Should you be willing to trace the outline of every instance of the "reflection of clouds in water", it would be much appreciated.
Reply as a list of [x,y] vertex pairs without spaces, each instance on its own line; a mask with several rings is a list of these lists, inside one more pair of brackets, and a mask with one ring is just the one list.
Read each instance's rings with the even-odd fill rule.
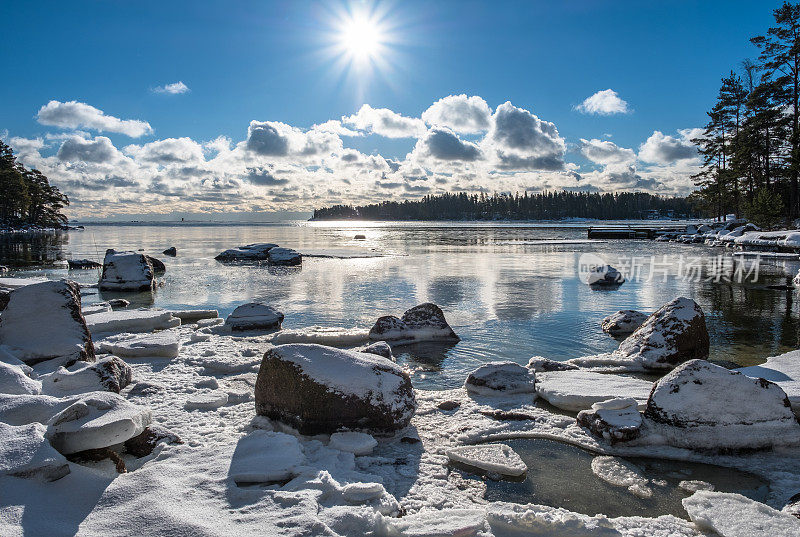
[[499,298],[494,306],[496,317],[501,320],[512,320],[531,319],[539,315],[561,309],[561,287],[557,279],[544,278],[539,276],[521,276],[516,272],[501,269],[498,273],[496,285],[496,294]]
[[429,299],[441,307],[457,305],[471,299],[475,295],[474,290],[478,286],[477,279],[473,277],[438,277],[428,282],[428,291]]

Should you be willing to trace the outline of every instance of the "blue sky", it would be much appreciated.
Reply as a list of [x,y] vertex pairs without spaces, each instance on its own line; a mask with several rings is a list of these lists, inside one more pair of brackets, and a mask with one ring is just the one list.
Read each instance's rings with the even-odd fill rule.
[[[0,88],[0,131],[28,164],[41,167],[76,200],[75,214],[101,207],[108,216],[133,212],[123,199],[152,196],[154,212],[163,212],[179,198],[185,211],[214,212],[214,197],[202,194],[215,182],[225,182],[226,197],[217,201],[229,211],[306,209],[328,202],[375,199],[478,187],[491,191],[566,187],[603,190],[646,189],[668,193],[686,192],[692,161],[667,162],[663,157],[641,161],[641,146],[658,130],[670,145],[687,144],[679,131],[701,126],[718,90],[719,78],[755,52],[747,38],[765,31],[778,1],[705,1],[643,2],[616,1],[524,2],[136,2],[2,2],[0,32],[6,76]],[[506,101],[538,120],[553,123],[564,146],[559,157],[566,166],[505,168],[499,181],[497,161],[486,156],[492,151],[504,151],[497,138],[491,151],[484,145],[485,132],[465,132],[448,124],[448,143],[475,143],[479,158],[442,158],[438,150],[411,152],[430,131],[399,139],[380,135],[368,126],[320,150],[320,160],[300,162],[289,154],[251,152],[228,156],[224,166],[215,149],[202,144],[227,136],[232,153],[249,139],[249,122],[278,122],[307,133],[313,125],[355,114],[364,103],[415,119],[439,99],[461,94],[483,98],[493,113]],[[147,122],[151,129],[140,137],[74,123],[48,124],[36,115],[50,101],[83,103],[119,119]],[[352,60],[339,44],[353,12],[378,30],[381,45],[372,67]],[[321,189],[349,176],[329,160],[350,148],[391,161],[378,175],[360,178],[359,187],[344,182],[333,195]],[[191,184],[169,165],[177,159],[154,159],[124,148],[184,137],[201,146],[203,157],[187,146],[179,148],[197,159],[178,158],[203,184]],[[597,91],[611,89],[628,105],[628,112],[602,115],[579,112],[574,108]],[[589,158],[581,140],[613,143],[605,151],[632,150],[637,157]],[[113,158],[85,157],[89,142],[100,148],[99,135],[118,151]],[[189,89],[183,94],[158,93],[153,89],[180,81]],[[58,151],[68,136],[82,137],[81,151]],[[247,181],[253,168],[269,174],[273,180]],[[230,181],[240,181],[239,197],[251,201],[237,204]],[[533,147],[519,158],[545,155]],[[568,173],[582,176],[575,185],[567,181]],[[628,178],[614,183],[615,172]],[[376,187],[370,180],[397,187]],[[320,168],[332,173],[320,178]]]

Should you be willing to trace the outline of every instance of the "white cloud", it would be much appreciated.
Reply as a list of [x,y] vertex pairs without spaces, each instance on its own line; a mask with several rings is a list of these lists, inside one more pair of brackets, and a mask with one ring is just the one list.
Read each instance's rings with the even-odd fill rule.
[[154,132],[149,123],[138,120],[123,120],[112,116],[106,115],[103,111],[85,103],[74,101],[63,102],[52,100],[39,110],[36,118],[40,124],[70,129],[86,128],[102,132],[111,132],[123,134],[135,138]]
[[487,153],[494,152],[497,168],[507,170],[543,170],[552,171],[564,169],[564,154],[566,150],[566,144],[553,123],[542,120],[529,111],[506,102],[498,106],[492,118],[492,126],[481,144]]
[[587,98],[579,105],[574,108],[579,111],[588,114],[608,115],[622,113],[627,113],[630,111],[627,102],[620,98],[615,90],[609,89],[599,91]]
[[66,139],[60,147],[57,153],[57,158],[62,161],[78,161],[87,163],[104,164],[111,163],[119,159],[121,155],[109,138],[102,136],[98,136],[93,139],[85,139],[79,136],[73,136]]
[[268,157],[309,156],[330,154],[330,153],[342,150],[342,142],[338,135],[328,132],[313,130],[305,132],[297,128],[281,122],[274,122],[270,121],[260,122],[255,120],[250,123],[247,140],[245,145],[248,150],[255,154]]
[[434,127],[427,134],[417,141],[413,153],[418,158],[431,158],[444,161],[474,161],[481,158],[481,152],[479,148],[476,144],[466,141],[461,141],[453,131],[446,127]]
[[189,87],[181,81],[156,87],[152,90],[156,93],[169,94],[173,95],[186,93],[190,91]]
[[378,135],[390,138],[418,138],[427,132],[427,128],[421,119],[407,117],[385,108],[374,108],[365,103],[355,115],[342,117],[341,122],[346,125],[351,125],[359,130],[371,132]]
[[430,125],[447,127],[456,132],[468,134],[475,134],[488,130],[492,113],[490,108],[484,99],[478,96],[469,96],[463,94],[459,95],[451,95],[440,99],[423,112],[421,119]]
[[581,138],[580,152],[588,159],[597,164],[615,164],[630,163],[636,160],[636,155],[632,149],[624,148],[618,146],[610,141],[605,141],[597,139],[586,140]]
[[344,127],[340,121],[336,120],[329,120],[320,124],[316,124],[312,126],[311,130],[315,130],[321,132],[325,132],[340,135],[338,136],[355,137],[360,137],[364,135],[363,133],[355,130]]
[[129,145],[124,148],[125,153],[135,158],[139,161],[163,165],[203,161],[203,150],[201,145],[187,137],[169,138],[148,143],[141,146],[135,145]]
[[669,164],[684,160],[696,159],[698,157],[697,148],[690,140],[703,132],[699,129],[686,129],[679,132],[679,138],[663,134],[661,131],[656,131],[639,147],[639,159],[643,161],[658,164]]

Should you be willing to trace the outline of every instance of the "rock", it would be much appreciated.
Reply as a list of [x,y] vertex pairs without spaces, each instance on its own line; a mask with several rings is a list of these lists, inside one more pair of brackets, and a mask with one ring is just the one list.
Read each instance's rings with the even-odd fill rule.
[[105,255],[102,274],[98,286],[99,290],[118,291],[152,291],[155,287],[155,270],[147,256],[134,252],[117,252],[110,248]]
[[438,404],[437,408],[444,411],[451,411],[456,409],[460,407],[460,402],[452,400],[447,400],[449,401],[444,401]]
[[164,263],[156,258],[145,254],[144,257],[149,261],[153,268],[154,274],[164,274],[166,271],[166,267]]
[[591,408],[593,404],[611,399],[622,397],[636,399],[643,408],[653,386],[652,382],[630,377],[612,374],[608,374],[585,370],[570,370],[537,374],[536,390],[539,396],[546,400],[552,405],[562,409],[574,412]]
[[93,314],[98,313],[103,313],[112,311],[111,305],[107,302],[100,302],[98,303],[90,304],[82,307],[82,313],[84,316]]
[[587,276],[587,282],[590,286],[597,287],[603,287],[618,286],[625,282],[625,279],[621,273],[616,269],[609,265],[605,265],[591,268]]
[[792,515],[797,518],[800,518],[800,493],[798,493],[789,498],[788,503],[782,508],[781,512]]
[[59,365],[67,365],[79,360],[93,361],[95,356],[94,347],[90,333],[81,310],[81,299],[78,285],[72,281],[62,280],[37,283],[18,288],[11,292],[8,306],[0,318],[0,344],[7,346],[8,352],[29,365],[45,361],[52,360]]
[[273,347],[266,352],[261,363],[255,388],[256,413],[282,421],[298,429],[301,434],[328,434],[344,429],[383,433],[393,432],[407,426],[416,409],[416,402],[409,374],[396,364],[376,355],[311,344],[290,344]]
[[80,464],[84,464],[88,462],[97,462],[108,459],[113,462],[118,473],[126,473],[127,469],[123,459],[113,450],[109,448],[96,448],[74,453],[67,455],[67,459]]
[[173,358],[178,356],[181,348],[179,331],[175,330],[164,330],[153,333],[149,333],[121,339],[104,341],[99,342],[98,346],[101,351],[128,358],[155,357]]
[[671,445],[693,449],[712,450],[763,449],[779,445],[800,443],[800,427],[792,411],[787,396],[779,386],[763,379],[748,377],[702,360],[693,360],[679,366],[659,380],[655,385],[648,400],[644,415],[649,424]]
[[44,395],[36,395],[22,394],[18,395],[0,394],[0,422],[18,426],[28,424],[33,422],[46,423],[56,414],[80,398],[77,396],[60,398]]
[[112,307],[112,309],[117,308],[127,308],[130,304],[131,303],[127,300],[119,298],[115,299],[111,299],[106,302]]
[[504,444],[487,444],[483,445],[477,445],[457,447],[446,451],[447,456],[451,461],[468,465],[485,471],[507,476],[522,476],[527,470],[527,466],[512,448]]
[[381,340],[399,343],[407,343],[421,341],[458,341],[459,339],[447,322],[441,309],[433,303],[425,303],[407,310],[401,318],[390,316],[380,317],[370,331],[369,336],[371,340]]
[[169,256],[174,257],[177,255],[177,251],[175,247],[174,246],[168,248],[162,252],[165,255]]
[[243,246],[237,248],[226,250],[216,256],[215,259],[219,261],[231,261],[244,260],[248,261],[267,260],[269,250],[277,247],[277,244],[265,243],[259,243]]
[[612,335],[626,335],[632,333],[641,326],[642,323],[647,319],[648,315],[634,310],[621,310],[604,318],[601,325],[603,331]]
[[576,370],[580,369],[577,366],[563,362],[560,362],[538,356],[534,356],[529,361],[527,365],[528,368],[536,372],[544,372],[561,371]]
[[121,443],[142,433],[151,421],[151,413],[150,409],[132,404],[120,396],[110,392],[93,392],[82,397],[51,418],[47,425],[46,437],[55,448],[64,455],[92,449],[107,447]]
[[587,428],[594,435],[604,439],[612,444],[629,441],[639,437],[641,433],[642,418],[638,408],[639,402],[632,398],[618,398],[594,403],[590,410],[584,410],[578,413],[577,422],[580,426]]
[[331,435],[329,447],[343,451],[352,453],[357,456],[369,455],[377,445],[377,441],[370,435],[362,432],[349,431],[347,432],[338,432]]
[[393,355],[392,350],[390,345],[384,341],[377,341],[360,349],[357,349],[361,352],[378,355],[391,360],[395,360]]
[[76,364],[68,369],[63,367],[54,372],[41,377],[43,394],[59,397],[96,391],[107,391],[118,393],[132,381],[132,371],[129,365],[116,356],[109,356],[98,360],[93,363],[86,363]]
[[129,439],[124,442],[125,449],[127,453],[138,458],[144,457],[150,455],[158,443],[175,444],[183,444],[182,440],[174,433],[162,426],[154,424],[152,424],[143,430],[140,434]]
[[10,364],[0,360],[0,393],[18,395],[37,395],[41,393],[42,386],[40,381],[30,378],[21,365]]
[[268,255],[268,260],[270,264],[284,266],[296,266],[302,264],[302,255],[293,249],[277,247],[269,250]]
[[354,240],[365,240],[366,238],[366,236],[362,234],[357,234],[354,236]]
[[4,290],[5,289],[0,289],[0,311],[1,311],[5,310],[9,302],[10,298],[10,291]]
[[103,267],[100,263],[87,259],[79,259],[75,260],[67,260],[68,267],[70,270],[93,269]]
[[235,483],[270,483],[287,481],[298,474],[306,459],[299,442],[296,437],[284,433],[260,430],[256,430],[239,440],[232,458],[228,475]]
[[55,481],[70,473],[69,464],[62,454],[55,450],[45,438],[46,427],[38,422],[19,426],[13,426],[0,422],[0,475],[8,475],[21,478],[34,478],[46,481]]
[[249,303],[237,307],[226,319],[226,325],[230,326],[231,330],[238,331],[250,330],[279,329],[284,319],[284,314],[276,309],[263,303]]
[[800,350],[794,350],[778,356],[768,358],[764,364],[736,369],[743,374],[755,378],[762,378],[775,383],[785,392],[796,415],[800,415]]
[[535,372],[514,362],[506,361],[504,362],[490,362],[479,367],[470,373],[465,382],[464,387],[468,392],[483,395],[499,395],[525,393],[535,393]]

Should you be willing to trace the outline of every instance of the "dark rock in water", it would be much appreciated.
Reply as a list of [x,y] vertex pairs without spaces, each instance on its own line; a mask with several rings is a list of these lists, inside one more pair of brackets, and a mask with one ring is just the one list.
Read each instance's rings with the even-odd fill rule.
[[527,365],[528,368],[536,372],[543,372],[562,371],[575,370],[579,369],[577,366],[570,364],[536,356],[530,359]]
[[616,269],[609,265],[604,265],[606,266],[593,267],[589,273],[587,283],[593,287],[615,287],[620,285],[625,282],[624,276]]
[[76,283],[68,280],[42,282],[21,287],[10,292],[7,305],[0,319],[0,344],[9,346],[15,356],[29,365],[50,360],[57,360],[57,365],[70,365],[79,360],[94,361],[95,357],[94,345],[81,310],[80,290]]
[[177,255],[177,251],[175,247],[174,246],[168,248],[162,252],[164,255],[168,255],[169,256],[174,257]]
[[278,245],[270,243],[257,243],[226,250],[216,256],[215,259],[219,261],[250,261],[267,260],[269,251]]
[[407,310],[401,318],[390,316],[380,317],[370,331],[369,335],[370,339],[406,343],[421,341],[458,341],[459,339],[447,322],[442,311],[437,305],[430,303],[425,303]]
[[166,272],[166,267],[164,263],[156,258],[148,255],[144,255],[151,264],[155,273],[158,274],[162,274]]
[[302,261],[302,255],[293,249],[276,247],[269,250],[268,255],[269,264],[283,266],[294,266],[301,265]]
[[151,424],[140,434],[125,441],[124,444],[126,452],[138,458],[144,457],[150,455],[153,451],[157,444],[163,442],[169,444],[184,444],[180,437],[164,427],[159,425]]
[[116,298],[118,299],[111,299],[107,301],[109,305],[113,308],[124,308],[128,307],[131,303],[127,300],[123,299]]
[[632,333],[641,326],[642,323],[647,319],[648,315],[634,310],[621,310],[604,318],[601,324],[602,331],[612,335],[624,335]]
[[358,350],[361,352],[378,355],[394,361],[392,350],[390,345],[384,341],[377,341]]
[[102,266],[101,264],[91,260],[87,259],[80,259],[76,260],[69,260],[67,261],[69,269],[73,270],[84,269],[90,269],[101,268]]
[[416,409],[415,397],[409,374],[396,364],[376,355],[311,344],[290,344],[273,347],[266,352],[260,367],[255,387],[256,413],[288,424],[307,435],[328,434],[341,430],[359,430],[376,433],[389,433],[402,429],[408,425]]
[[9,302],[10,298],[10,291],[8,291],[0,289],[0,311],[6,310],[5,309]]
[[638,438],[641,433],[642,420],[638,408],[638,402],[631,398],[619,398],[593,404],[592,409],[579,412],[577,418],[577,423],[588,430],[594,435],[604,439],[612,444],[629,441]]
[[0,265],[0,275],[5,275],[9,270],[8,266]]
[[366,238],[366,236],[362,234],[358,234],[354,236],[355,241],[356,240],[365,240]]
[[460,403],[458,401],[448,400],[449,401],[444,401],[438,404],[437,408],[444,411],[451,411],[455,409],[460,407]]
[[118,252],[110,248],[105,255],[102,274],[98,286],[101,291],[152,291],[155,287],[155,270],[148,256],[134,252]]
[[237,307],[227,318],[225,324],[235,331],[274,329],[279,329],[284,318],[284,314],[271,306],[261,303],[248,303]]

